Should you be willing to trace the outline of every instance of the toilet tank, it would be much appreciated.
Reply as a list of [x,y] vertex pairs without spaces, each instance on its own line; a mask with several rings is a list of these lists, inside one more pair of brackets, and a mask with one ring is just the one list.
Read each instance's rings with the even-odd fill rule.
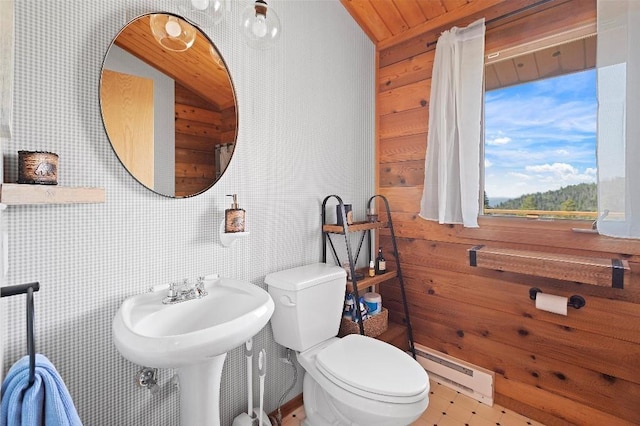
[[277,343],[291,349],[301,352],[321,342],[337,335],[342,314],[345,293],[346,273],[343,268],[322,263],[302,266],[269,274],[265,277],[265,282],[268,286],[268,291],[275,303],[275,308],[271,321],[274,338]]

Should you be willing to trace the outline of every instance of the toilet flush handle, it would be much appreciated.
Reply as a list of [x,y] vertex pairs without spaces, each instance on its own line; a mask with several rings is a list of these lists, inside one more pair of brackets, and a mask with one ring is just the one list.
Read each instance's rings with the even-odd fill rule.
[[290,297],[285,295],[284,295],[279,298],[281,304],[287,307],[295,307],[296,305],[296,303],[292,301]]

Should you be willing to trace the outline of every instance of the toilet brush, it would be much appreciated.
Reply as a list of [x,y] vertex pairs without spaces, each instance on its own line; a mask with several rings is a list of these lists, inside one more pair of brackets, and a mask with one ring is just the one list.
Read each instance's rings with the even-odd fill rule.
[[253,401],[253,390],[252,386],[253,380],[252,364],[253,356],[252,339],[245,342],[244,351],[247,363],[247,395],[248,401],[246,413],[242,413],[235,418],[232,424],[234,426],[251,426],[254,424]]
[[263,426],[263,417],[264,410],[263,412],[264,400],[264,388],[266,369],[266,352],[263,348],[259,353],[258,361],[259,377],[259,384],[260,399],[259,414],[259,426]]
[[247,363],[247,390],[248,394],[247,397],[248,399],[247,412],[250,417],[252,416],[253,402],[253,390],[252,386],[253,382],[253,377],[252,364],[253,356],[252,339],[250,338],[245,344],[245,355]]

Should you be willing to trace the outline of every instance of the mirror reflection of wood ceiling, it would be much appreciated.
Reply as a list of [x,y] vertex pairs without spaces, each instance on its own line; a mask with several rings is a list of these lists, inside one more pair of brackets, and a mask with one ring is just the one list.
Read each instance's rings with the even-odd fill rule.
[[[234,105],[235,101],[230,79],[227,71],[214,48],[215,60],[210,51],[211,42],[199,31],[196,32],[196,40],[192,47],[183,52],[175,52],[165,49],[156,41],[151,32],[149,24],[149,14],[131,23],[116,38],[115,44],[121,48],[159,70],[223,110]],[[216,70],[211,72],[205,70]]]

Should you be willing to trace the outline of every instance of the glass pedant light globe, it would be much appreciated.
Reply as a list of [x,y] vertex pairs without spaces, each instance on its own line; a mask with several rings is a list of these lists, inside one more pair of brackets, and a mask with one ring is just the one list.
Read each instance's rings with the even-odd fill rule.
[[193,22],[202,27],[211,27],[221,22],[224,17],[225,11],[225,0],[180,0],[179,9],[180,13],[186,17],[189,17]]
[[166,14],[152,14],[150,18],[150,28],[155,39],[164,47],[169,50],[177,52],[181,52],[186,50],[192,46],[196,37],[196,28],[185,21],[174,16]]
[[246,7],[242,14],[242,33],[249,46],[258,49],[266,49],[272,47],[280,35],[281,30],[279,18],[274,10],[263,0],[258,0]]

